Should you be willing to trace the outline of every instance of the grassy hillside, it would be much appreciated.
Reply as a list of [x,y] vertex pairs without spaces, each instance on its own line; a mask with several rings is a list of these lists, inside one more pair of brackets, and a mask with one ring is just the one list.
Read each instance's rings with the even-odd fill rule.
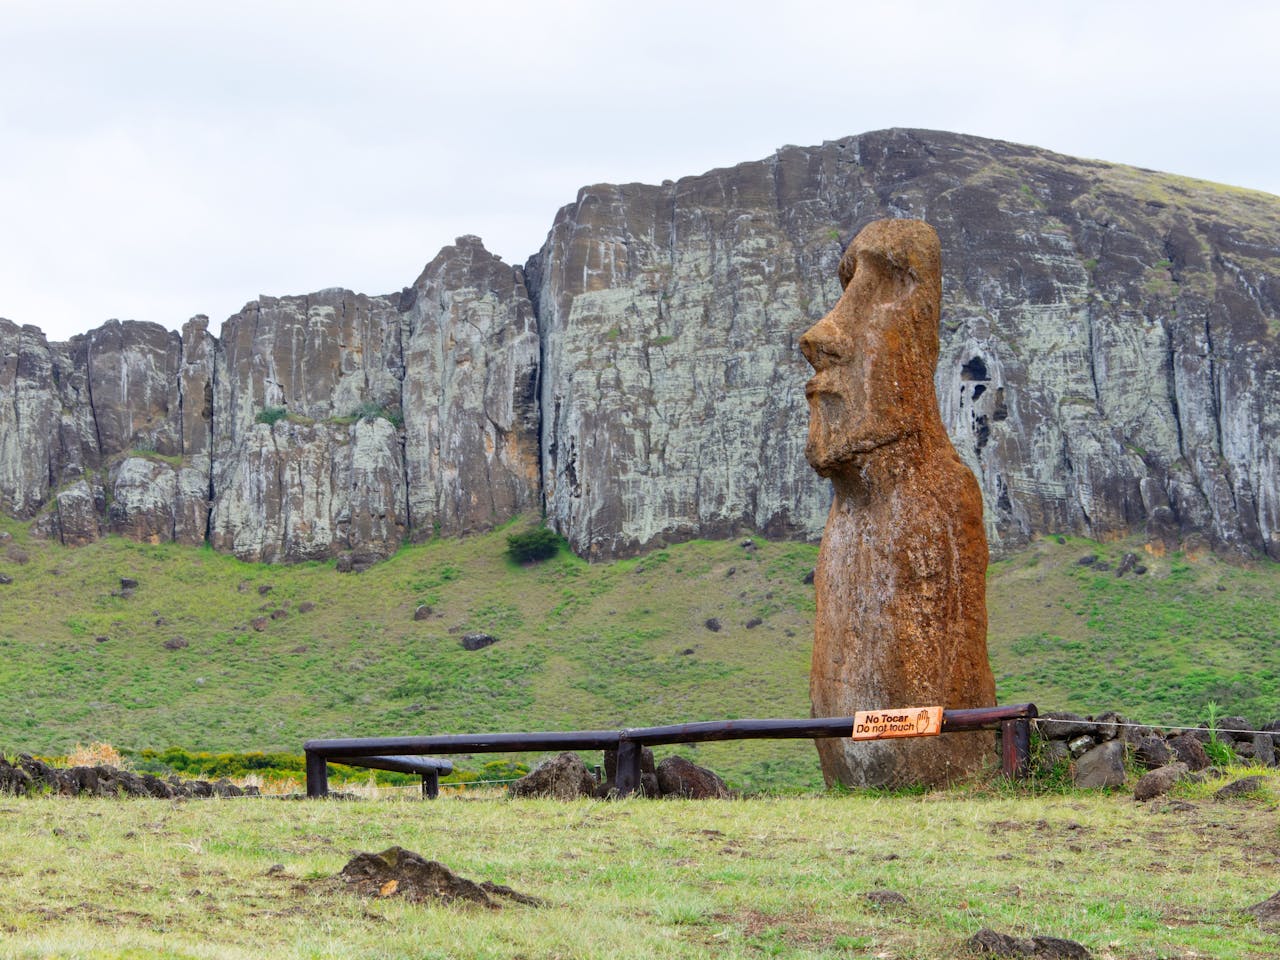
[[[282,567],[254,566],[208,550],[111,539],[76,550],[29,539],[23,525],[0,520],[13,539],[0,545],[0,571],[14,580],[0,589],[0,748],[52,752],[98,739],[132,750],[179,745],[202,750],[298,750],[309,737],[531,729],[603,728],[736,717],[806,715],[813,589],[802,581],[816,559],[815,546],[792,543],[693,542],[610,565],[589,565],[567,553],[526,568],[506,559],[506,536],[523,524],[482,536],[412,546],[363,574],[338,574],[332,563]],[[1117,579],[1113,568],[1127,547],[1050,538],[990,568],[991,653],[1001,701],[1092,711],[1115,707],[1146,722],[1196,722],[1209,699],[1259,721],[1280,716],[1280,565],[1232,566],[1210,557],[1143,558],[1150,572]],[[803,742],[753,741],[690,747],[691,755],[746,785],[805,788],[819,783],[812,746]],[[472,630],[492,633],[500,642],[476,652],[464,651],[460,639]],[[1112,570],[1077,565],[1084,554],[1097,554]],[[139,581],[131,596],[121,595],[121,577]],[[423,603],[431,616],[413,619]]]

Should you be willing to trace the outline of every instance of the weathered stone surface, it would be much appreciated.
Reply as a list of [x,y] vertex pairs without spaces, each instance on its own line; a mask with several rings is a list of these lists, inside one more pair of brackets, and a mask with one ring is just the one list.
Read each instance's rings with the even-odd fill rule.
[[656,766],[656,777],[660,795],[697,799],[727,799],[732,796],[723,780],[709,769],[702,767],[683,757],[668,756]]
[[1238,779],[1218,789],[1214,794],[1214,799],[1222,801],[1235,799],[1266,790],[1267,777],[1254,775]]
[[284,418],[272,424],[256,423],[242,433],[229,469],[221,474],[212,513],[210,535],[213,546],[249,560],[270,562],[328,558],[340,550],[356,548],[382,558],[397,550],[405,535],[403,456],[396,428],[386,419],[376,416],[349,423],[297,422]]
[[[995,704],[994,679],[987,659],[985,588],[987,557],[980,493],[971,471],[956,455],[939,419],[933,387],[941,280],[938,242],[934,231],[922,221],[888,220],[872,223],[855,238],[838,267],[845,292],[833,310],[800,338],[800,348],[815,371],[805,388],[811,410],[805,455],[816,471],[833,482],[835,497],[823,535],[817,568],[815,638],[809,687],[814,717],[842,716],[877,707],[942,705],[951,709]],[[992,738],[989,732],[857,743],[835,738],[816,741],[825,781],[853,786],[894,786],[911,783],[942,784],[975,770],[991,758]]]
[[1077,713],[1072,713],[1067,710],[1048,710],[1036,719],[1036,728],[1049,740],[1075,740],[1075,737],[1086,736],[1094,732],[1094,724]]
[[533,307],[525,287],[523,271],[507,265],[486,250],[478,237],[464,236],[435,256],[415,283],[401,320],[404,349],[403,407],[410,522],[416,538],[486,530],[520,512],[540,508],[539,447],[539,395],[540,344]]
[[1156,769],[1169,763],[1175,759],[1175,754],[1165,739],[1158,736],[1148,736],[1142,738],[1133,748],[1134,756],[1137,762],[1148,769]]
[[1156,551],[1197,530],[1223,548],[1280,552],[1280,405],[1274,402],[1280,355],[1274,319],[1280,312],[1280,205],[1275,198],[989,140],[921,130],[888,130],[807,147],[785,147],[769,158],[662,185],[591,185],[562,211],[528,273],[544,332],[544,475],[548,515],[579,553],[604,557],[656,542],[749,527],[777,534],[817,536],[827,505],[825,490],[799,468],[796,437],[805,412],[793,387],[802,374],[791,347],[804,328],[830,308],[841,293],[831,280],[842,249],[859,226],[877,217],[925,217],[940,233],[946,271],[941,353],[935,379],[943,420],[983,490],[989,538],[997,551],[1037,533],[1070,531],[1102,538],[1148,527]]
[[999,933],[989,928],[983,928],[965,942],[965,947],[974,954],[1010,958],[1034,958],[1038,960],[1090,960],[1092,954],[1082,944],[1068,939],[1038,936],[1029,938],[1021,938]]
[[596,790],[597,782],[580,757],[576,753],[564,752],[542,763],[528,774],[509,785],[509,794],[514,797],[535,797],[542,796],[565,800],[592,796]]
[[1169,746],[1179,761],[1185,763],[1192,772],[1202,771],[1210,765],[1210,761],[1199,739],[1193,736],[1183,735],[1170,738],[1168,742]]
[[58,540],[66,546],[81,546],[96,540],[102,535],[102,514],[105,508],[105,498],[100,487],[90,485],[84,478],[74,482],[54,495],[53,509],[45,512],[33,526],[32,531]]
[[1074,775],[1074,782],[1077,787],[1085,789],[1121,786],[1126,782],[1126,772],[1124,764],[1125,748],[1123,741],[1113,739],[1093,748],[1077,760]]
[[1252,737],[1253,756],[1255,761],[1261,765],[1271,767],[1277,765],[1273,739],[1269,733],[1257,733]]
[[1176,783],[1187,775],[1188,771],[1187,764],[1180,762],[1175,762],[1163,767],[1150,771],[1142,776],[1135,785],[1134,794],[1135,800],[1145,801],[1167,793]]
[[465,635],[461,642],[464,649],[470,651],[477,651],[498,642],[498,638],[490,634],[482,632],[473,632]]
[[[1280,559],[1280,330],[1280,205],[1275,198],[989,140],[928,131],[887,130],[804,148],[660,186],[589,186],[557,216],[544,248],[523,270],[504,265],[467,236],[442,251],[410,289],[385,297],[336,290],[255,301],[212,337],[202,316],[174,334],[156,325],[113,321],[65,343],[49,343],[38,328],[0,321],[0,511],[25,519],[45,513],[40,529],[60,536],[54,495],[84,480],[104,529],[202,540],[214,511],[213,540],[247,558],[301,559],[359,549],[380,557],[398,539],[482,529],[518,510],[540,508],[581,554],[604,559],[668,540],[751,531],[816,538],[829,504],[828,486],[802,465],[799,334],[839,298],[834,270],[846,240],[872,218],[926,216],[939,232],[946,266],[940,357],[934,376],[940,412],[959,454],[977,473],[995,551],[1059,529],[1103,538],[1145,529],[1154,553],[1176,548],[1189,535],[1227,551],[1260,551]],[[329,457],[344,474],[349,418],[362,409],[393,418],[394,450],[375,437],[367,491],[321,480]],[[280,451],[254,420],[268,405],[281,407],[314,436],[291,435]],[[255,488],[256,469],[262,481],[310,485],[300,504]],[[116,466],[128,458],[149,460],[161,490],[143,493],[140,465]],[[118,480],[124,500],[109,516]]]

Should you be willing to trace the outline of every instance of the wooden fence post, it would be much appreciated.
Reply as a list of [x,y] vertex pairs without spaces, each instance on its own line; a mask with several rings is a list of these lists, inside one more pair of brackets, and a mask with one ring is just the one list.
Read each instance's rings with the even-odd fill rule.
[[1030,759],[1030,731],[1031,721],[1028,716],[1001,721],[1002,768],[1004,775],[1012,779],[1025,777],[1029,773]]
[[306,775],[307,797],[312,798],[322,798],[328,795],[327,761],[323,755],[306,750]]

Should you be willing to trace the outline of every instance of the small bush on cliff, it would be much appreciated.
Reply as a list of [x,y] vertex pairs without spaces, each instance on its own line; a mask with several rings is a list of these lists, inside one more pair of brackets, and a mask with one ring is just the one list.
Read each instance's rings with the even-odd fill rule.
[[514,560],[521,563],[532,563],[550,558],[558,552],[565,540],[553,531],[544,526],[527,532],[509,535],[507,539],[509,556]]
[[388,408],[373,401],[364,401],[355,408],[351,415],[352,420],[368,420],[380,418],[388,420],[395,428],[402,428],[404,421],[402,413],[398,410]]
[[288,416],[286,407],[266,407],[255,416],[255,422],[272,425]]

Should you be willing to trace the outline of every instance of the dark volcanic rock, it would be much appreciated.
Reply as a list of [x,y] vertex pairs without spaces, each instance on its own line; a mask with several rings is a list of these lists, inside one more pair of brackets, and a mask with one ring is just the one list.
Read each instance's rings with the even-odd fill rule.
[[988,928],[984,928],[963,944],[973,953],[996,957],[1021,958],[1034,958],[1038,960],[1090,960],[1092,955],[1084,946],[1072,940],[1050,937],[1017,938],[1006,934],[1001,934]]
[[682,797],[692,799],[727,799],[732,796],[723,780],[711,771],[681,756],[669,756],[656,766],[656,777],[660,795]]
[[498,642],[498,638],[487,633],[479,632],[465,634],[461,642],[465,650],[472,651],[479,650]]
[[1075,785],[1081,789],[1122,786],[1127,778],[1124,763],[1125,746],[1121,740],[1112,740],[1095,747],[1080,757],[1077,762],[1074,777]]
[[1142,737],[1133,750],[1134,756],[1138,763],[1150,770],[1164,766],[1175,759],[1175,754],[1163,737],[1156,736]]
[[1243,797],[1264,790],[1267,780],[1265,776],[1249,776],[1234,781],[1222,787],[1214,793],[1214,799],[1222,801]]
[[1185,763],[1190,771],[1196,772],[1206,769],[1211,763],[1199,739],[1193,736],[1182,735],[1170,738],[1168,742],[1169,746],[1179,761]]
[[1176,762],[1144,774],[1135,785],[1134,796],[1137,801],[1144,801],[1165,794],[1181,779],[1187,775],[1189,769],[1185,763]]
[[509,785],[509,794],[514,797],[537,797],[542,796],[565,800],[594,796],[597,786],[597,782],[580,757],[576,753],[565,752],[542,763],[528,774]]
[[1071,740],[1083,735],[1089,735],[1095,732],[1095,725],[1082,715],[1066,711],[1050,711],[1040,715],[1036,721],[1037,727],[1046,738],[1053,740]]

